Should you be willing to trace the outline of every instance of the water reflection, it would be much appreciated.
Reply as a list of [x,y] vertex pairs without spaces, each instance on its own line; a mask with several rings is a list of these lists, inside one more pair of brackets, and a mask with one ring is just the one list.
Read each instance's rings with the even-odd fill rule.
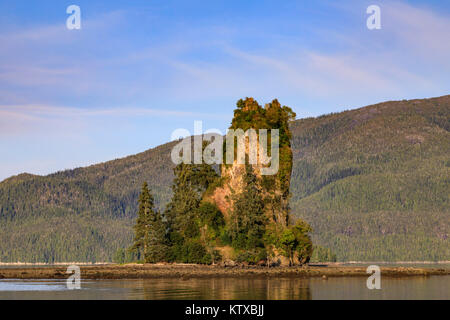
[[236,300],[306,300],[311,299],[311,290],[307,279],[242,279],[220,278],[218,279],[201,279],[179,280],[171,280],[141,281],[137,283],[125,283],[124,285],[131,289],[129,299],[196,299]]
[[15,291],[19,292],[24,291],[46,291],[65,290],[66,286],[65,281],[57,280],[50,280],[46,281],[38,280],[40,281],[30,280],[23,281],[8,280],[4,280],[0,282],[0,291],[8,291],[12,292]]
[[82,290],[67,290],[64,280],[31,280],[27,281],[19,280],[0,280],[0,299],[147,299],[156,300],[161,299],[220,300],[224,299],[231,300],[288,300],[333,299],[442,299],[446,300],[450,299],[450,276],[432,276],[429,277],[382,278],[382,290],[367,290],[365,277],[348,277],[330,278],[326,280],[319,278],[289,278],[255,279],[219,278],[207,279],[157,279],[135,280],[90,280],[82,281]]

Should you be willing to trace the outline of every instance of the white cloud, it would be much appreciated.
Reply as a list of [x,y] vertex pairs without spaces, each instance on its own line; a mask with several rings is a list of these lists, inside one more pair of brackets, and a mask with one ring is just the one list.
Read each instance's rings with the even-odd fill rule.
[[[449,17],[425,7],[416,7],[400,2],[382,2],[382,29],[378,31],[367,31],[360,2],[353,1],[345,4],[332,3],[355,20],[334,28],[309,25],[311,34],[302,38],[305,33],[297,37],[291,31],[288,37],[262,25],[239,29],[235,25],[209,28],[202,28],[186,25],[186,29],[151,42],[130,41],[122,32],[115,33],[114,28],[126,15],[122,13],[113,13],[92,21],[83,21],[82,33],[68,32],[63,25],[38,27],[6,34],[0,30],[0,142],[16,141],[10,137],[70,136],[74,139],[93,138],[101,131],[109,139],[108,134],[127,132],[144,117],[140,127],[149,126],[149,137],[152,124],[169,127],[185,118],[220,118],[222,123],[229,123],[233,103],[222,113],[223,103],[247,96],[253,96],[263,103],[274,97],[293,107],[298,114],[311,116],[345,107],[356,107],[391,99],[418,98],[448,94],[450,65]],[[197,102],[203,103],[203,113],[193,111]],[[158,108],[145,108],[147,101]],[[296,21],[289,21],[294,28],[299,26]],[[98,105],[120,107],[91,108]],[[167,106],[176,106],[171,111]],[[123,122],[130,124],[125,128]]]
[[90,121],[95,121],[99,119],[110,121],[119,121],[126,119],[144,117],[166,117],[170,119],[177,118],[193,118],[197,119],[226,117],[226,115],[217,113],[207,113],[145,108],[129,107],[88,109],[59,106],[31,105],[0,105],[0,138],[10,135],[25,134],[38,131],[56,134],[56,130],[63,129],[66,133],[71,128],[78,132],[81,127],[86,127]]
[[[431,95],[448,87],[443,70],[449,69],[450,46],[447,33],[450,27],[449,18],[427,9],[419,8],[399,2],[386,2],[382,7],[382,33],[368,33],[364,26],[357,30],[340,28],[315,31],[310,38],[319,37],[325,45],[321,48],[310,47],[301,39],[292,38],[290,42],[272,44],[276,48],[256,49],[240,46],[233,41],[233,37],[239,37],[239,33],[231,32],[223,39],[219,37],[229,28],[217,26],[208,30],[188,27],[182,32],[188,36],[174,35],[161,42],[116,54],[112,53],[106,57],[84,56],[76,63],[71,55],[39,54],[31,61],[13,49],[0,63],[0,83],[10,86],[36,88],[29,96],[33,102],[47,103],[54,92],[67,94],[68,99],[88,98],[95,97],[98,101],[120,99],[137,98],[142,101],[152,99],[202,100],[247,95],[263,95],[270,91],[277,96],[302,95],[314,99],[336,96],[391,96],[410,95],[416,91],[419,95],[429,89]],[[47,50],[41,47],[49,41],[54,42],[47,52],[67,39],[67,32],[59,27],[46,26],[39,29],[20,32],[4,38],[15,43],[23,43],[23,39],[32,40],[29,49]],[[86,28],[90,25],[101,26],[98,31],[87,33],[90,40],[98,39],[116,17],[125,17],[121,12],[106,15],[98,21],[88,21]],[[213,53],[214,59],[191,58],[202,54],[203,50]],[[267,33],[268,39],[284,39],[281,35]],[[338,51],[329,46],[333,43],[345,43]],[[364,12],[354,12],[355,16],[364,16]],[[8,103],[7,98],[1,98],[0,103]]]
[[[436,57],[440,57],[440,62],[447,66],[450,64],[450,59],[448,59],[450,55],[450,17],[443,14],[439,14],[428,8],[420,8],[399,2],[389,2],[384,7],[383,11],[387,21],[387,26],[390,32],[394,34],[397,40],[414,53],[419,53],[428,58]],[[405,52],[406,55],[411,52]]]

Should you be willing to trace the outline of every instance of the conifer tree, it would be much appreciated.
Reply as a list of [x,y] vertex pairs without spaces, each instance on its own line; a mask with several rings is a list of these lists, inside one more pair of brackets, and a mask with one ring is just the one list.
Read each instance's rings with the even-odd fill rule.
[[171,231],[179,233],[182,237],[194,237],[196,232],[194,222],[195,216],[195,212],[199,205],[202,196],[196,191],[195,186],[192,181],[192,170],[191,165],[179,164],[174,168],[175,179],[172,188],[173,195],[171,201],[168,205],[166,211],[166,215]]
[[200,234],[199,215],[198,211],[203,194],[210,184],[218,178],[217,174],[211,166],[206,164],[185,164],[181,163],[174,168],[175,179],[172,187],[173,195],[171,200],[166,209],[165,214],[169,227],[169,234],[172,250],[172,260],[183,262],[195,262],[200,263],[209,260],[205,257],[206,251],[200,240]]
[[131,250],[138,252],[138,258],[143,259],[147,250],[148,239],[147,237],[149,229],[149,222],[150,202],[152,202],[151,196],[149,191],[147,182],[144,182],[139,197],[138,204],[138,211],[136,223],[134,227],[135,236],[133,244]]
[[231,230],[231,236],[234,247],[244,249],[252,249],[258,247],[263,247],[263,236],[265,232],[265,226],[267,222],[267,219],[264,212],[264,202],[262,192],[257,178],[253,171],[253,168],[249,165],[247,165],[244,177],[245,192],[240,193],[236,198],[234,203],[233,210]]
[[152,263],[167,261],[168,245],[167,240],[166,225],[163,220],[160,212],[152,209],[149,221],[150,225],[148,237],[148,249],[145,255],[145,261]]
[[154,199],[149,190],[147,182],[144,182],[141,193],[139,197],[139,207],[136,225],[134,226],[135,234],[134,242],[131,250],[137,251],[140,259],[146,262],[158,262],[166,260],[167,245],[166,236],[166,229],[160,213],[154,209]]

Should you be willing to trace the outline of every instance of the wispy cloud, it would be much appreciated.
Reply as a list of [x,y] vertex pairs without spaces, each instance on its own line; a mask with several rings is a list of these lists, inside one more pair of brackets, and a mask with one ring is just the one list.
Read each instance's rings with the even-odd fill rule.
[[81,155],[85,153],[83,147],[92,142],[90,153],[97,152],[98,145],[109,145],[109,154],[140,150],[169,140],[171,131],[179,127],[191,125],[193,119],[210,119],[213,126],[224,129],[229,123],[235,101],[246,96],[253,96],[263,103],[275,98],[292,107],[301,116],[311,116],[352,107],[358,107],[384,100],[427,97],[448,94],[450,68],[449,15],[428,7],[409,4],[404,1],[379,1],[382,11],[382,30],[370,31],[365,27],[367,1],[321,1],[308,4],[294,2],[284,5],[263,3],[242,5],[245,9],[223,14],[221,10],[202,12],[192,7],[192,16],[183,12],[174,13],[171,7],[165,4],[162,9],[156,4],[143,13],[140,9],[117,10],[83,19],[81,32],[66,31],[63,19],[56,24],[17,26],[0,30],[0,140],[2,150],[11,150],[11,144],[24,143],[22,149],[34,147],[32,142],[43,136],[48,140],[59,138],[47,157],[57,154],[63,137],[71,136],[78,144]]
[[430,8],[422,7],[416,7],[400,2],[388,2],[385,6],[385,12],[387,25],[394,34],[398,42],[402,43],[414,53],[423,55],[427,58],[431,58],[435,57],[439,58],[439,62],[446,66],[450,66],[450,59],[448,59],[450,52],[449,29],[450,31],[450,16],[432,11]]
[[77,124],[85,126],[89,121],[93,121],[97,119],[116,121],[133,118],[148,117],[154,118],[159,117],[172,119],[177,118],[207,119],[210,118],[222,118],[226,119],[227,115],[219,113],[207,113],[183,111],[143,108],[131,107],[88,109],[70,107],[37,105],[4,105],[0,107],[0,135],[26,134],[31,131],[41,130],[53,132],[55,124],[59,128],[66,128],[76,126]]
[[[250,39],[254,28],[243,29],[241,33],[235,32],[235,27],[214,25],[210,28],[188,27],[150,45],[146,42],[127,48],[123,38],[115,40],[107,55],[98,45],[98,39],[104,37],[111,40],[117,20],[129,23],[130,16],[120,11],[107,14],[83,23],[83,33],[70,33],[63,26],[48,26],[0,36],[5,44],[0,65],[0,83],[15,90],[25,87],[32,102],[50,103],[55,96],[64,92],[67,97],[80,105],[83,100],[94,101],[115,100],[120,104],[128,100],[185,100],[214,99],[218,97],[239,97],[243,95],[264,96],[269,90],[278,96],[305,96],[311,99],[337,95],[342,98],[346,96],[388,96],[409,95],[418,87],[422,93],[428,88],[434,93],[445,89],[443,70],[449,70],[450,46],[446,30],[450,29],[450,18],[426,8],[419,8],[400,2],[390,2],[382,4],[383,30],[379,33],[369,33],[363,24],[355,30],[353,25],[336,29],[318,25],[308,39],[291,37],[289,43],[283,42],[284,37],[277,31],[267,30],[268,45],[254,48],[238,41],[243,34]],[[314,49],[308,41],[314,38],[322,39],[322,46]],[[342,14],[362,6],[341,5]],[[22,50],[8,50],[10,43],[21,46]],[[19,103],[0,97],[0,103]],[[75,52],[63,48],[69,44],[74,45]],[[36,52],[31,60],[30,55],[19,52]],[[357,11],[353,16],[364,16],[364,12]],[[90,51],[101,55],[84,53]],[[85,47],[77,46],[81,41]],[[342,44],[333,48],[336,43]]]

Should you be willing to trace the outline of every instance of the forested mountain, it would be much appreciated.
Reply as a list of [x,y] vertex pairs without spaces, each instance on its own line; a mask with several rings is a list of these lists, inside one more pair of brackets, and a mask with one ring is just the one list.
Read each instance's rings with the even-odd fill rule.
[[[358,109],[319,117],[296,120],[291,126],[292,135],[293,169],[291,183],[291,214],[301,217],[314,228],[313,239],[316,244],[329,248],[336,254],[338,260],[450,260],[450,207],[449,203],[450,175],[450,95],[431,99],[387,102]],[[10,178],[0,183],[0,262],[110,261],[118,248],[129,247],[132,242],[139,192],[143,182],[147,181],[154,197],[156,206],[163,209],[170,198],[173,175],[170,153],[174,143],[169,143],[136,155],[84,168],[59,172],[45,177],[24,174]]]
[[169,143],[136,155],[88,167],[60,172],[43,177],[24,174],[10,178],[0,183],[0,261],[24,261],[28,262],[43,261],[110,261],[115,251],[120,247],[129,247],[133,238],[133,231],[137,210],[139,192],[143,182],[147,180],[155,197],[155,204],[161,208],[170,199],[173,174],[170,152],[175,143]]
[[337,255],[338,260],[390,261],[395,260],[450,260],[450,202],[450,95],[434,99],[387,102],[355,110],[315,118],[298,120],[292,125],[294,158],[294,166],[292,175],[291,202],[292,214],[303,218],[314,227],[314,239],[316,244],[331,248]]

